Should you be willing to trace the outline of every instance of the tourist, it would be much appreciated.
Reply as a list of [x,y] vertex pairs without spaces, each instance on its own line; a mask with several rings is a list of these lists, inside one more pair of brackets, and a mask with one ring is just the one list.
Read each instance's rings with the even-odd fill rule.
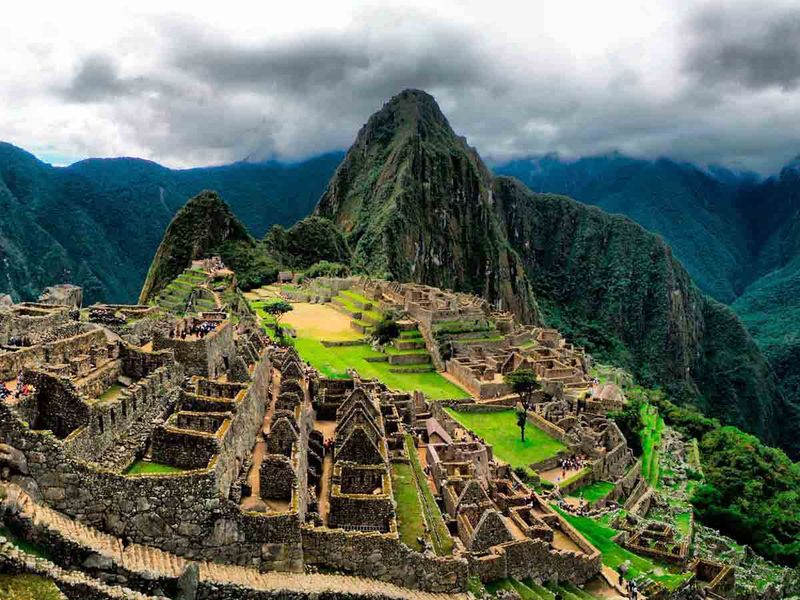
[[627,574],[628,569],[628,565],[627,561],[618,566],[619,580],[619,585],[624,586],[625,579],[625,575]]

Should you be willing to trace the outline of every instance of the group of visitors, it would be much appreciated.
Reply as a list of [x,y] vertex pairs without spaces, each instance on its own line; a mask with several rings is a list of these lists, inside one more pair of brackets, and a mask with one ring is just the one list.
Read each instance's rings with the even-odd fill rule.
[[632,579],[626,581],[626,575],[627,575],[629,566],[627,561],[620,565],[617,569],[619,576],[619,586],[625,589],[630,600],[637,600],[639,596],[639,590],[636,582]]
[[177,327],[170,331],[170,338],[176,338],[184,340],[189,336],[194,335],[201,339],[213,331],[217,328],[217,323],[209,321],[198,321],[200,322],[195,322],[189,327]]
[[560,464],[561,468],[561,477],[563,480],[566,476],[568,471],[577,471],[583,469],[588,462],[586,457],[582,455],[573,455],[562,459]]
[[17,377],[15,389],[13,391],[9,389],[5,383],[0,383],[0,400],[5,400],[11,397],[18,399],[21,397],[27,396],[35,390],[31,384],[24,382],[22,371],[20,371]]

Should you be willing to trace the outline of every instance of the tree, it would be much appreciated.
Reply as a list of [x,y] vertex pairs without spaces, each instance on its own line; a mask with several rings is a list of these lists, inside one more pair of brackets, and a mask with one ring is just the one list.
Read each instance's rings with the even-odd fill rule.
[[277,335],[282,336],[282,331],[280,325],[280,319],[288,312],[293,311],[293,306],[288,302],[284,300],[279,300],[264,306],[264,311],[274,317],[275,325],[275,331]]
[[504,376],[504,382],[509,385],[515,393],[519,394],[527,411],[531,406],[534,393],[542,387],[538,382],[535,372],[529,369],[519,369]]
[[385,318],[375,326],[372,336],[379,344],[386,344],[400,335],[400,328],[396,321],[390,318]]
[[525,429],[527,421],[527,408],[522,402],[518,402],[516,406],[517,420],[517,424],[520,429],[521,435],[521,441],[524,442],[525,440]]

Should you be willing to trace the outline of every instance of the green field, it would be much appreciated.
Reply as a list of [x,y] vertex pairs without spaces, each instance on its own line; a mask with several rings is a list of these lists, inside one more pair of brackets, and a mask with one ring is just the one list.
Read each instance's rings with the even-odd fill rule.
[[394,496],[397,506],[396,510],[397,514],[398,530],[401,541],[413,550],[422,551],[423,549],[417,538],[426,538],[421,502],[412,468],[409,464],[397,463],[392,463],[391,468]]
[[447,412],[460,423],[493,446],[493,452],[496,457],[508,463],[513,467],[526,467],[531,464],[554,456],[566,449],[565,445],[542,430],[530,424],[525,428],[525,443],[521,441],[515,410],[511,410],[489,413],[476,413],[460,412],[447,408]]
[[406,433],[405,440],[405,447],[411,463],[412,473],[416,479],[417,489],[421,491],[420,498],[422,504],[423,514],[428,526],[428,530],[432,532],[431,537],[435,552],[439,555],[447,555],[452,554],[453,546],[453,541],[445,523],[440,509],[429,486],[418,457],[412,436]]
[[298,331],[298,336],[293,343],[303,359],[307,361],[325,376],[331,378],[347,378],[347,368],[355,369],[362,378],[377,378],[393,390],[412,392],[418,390],[424,393],[429,399],[439,399],[468,398],[469,394],[434,371],[419,373],[393,373],[388,362],[367,362],[367,358],[385,356],[365,344],[356,346],[334,347],[325,347],[318,339],[302,337],[302,332]]
[[164,464],[142,460],[138,460],[128,467],[125,471],[125,475],[158,474],[170,474],[181,473],[186,470],[179,468]]
[[644,575],[672,590],[680,586],[691,575],[687,574],[673,573],[671,567],[633,553],[611,540],[619,531],[600,523],[588,517],[583,517],[569,514],[554,506],[553,508],[568,521],[574,527],[596,548],[602,553],[602,559],[604,564],[614,569],[626,561],[629,563],[629,576],[636,578],[640,575]]
[[572,492],[571,496],[580,497],[593,504],[604,498],[614,490],[615,486],[613,483],[602,481],[598,481],[578,489]]

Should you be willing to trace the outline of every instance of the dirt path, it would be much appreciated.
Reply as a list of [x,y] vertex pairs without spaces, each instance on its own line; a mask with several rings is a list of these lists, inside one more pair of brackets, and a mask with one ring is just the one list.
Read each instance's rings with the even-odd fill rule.
[[544,479],[553,484],[555,484],[557,479],[560,477],[560,482],[565,481],[584,469],[569,469],[564,471],[559,467],[552,469],[538,472],[539,476]]
[[251,491],[251,495],[247,497],[243,497],[241,501],[241,505],[249,509],[261,503],[260,492],[260,468],[267,450],[267,446],[264,437],[269,431],[271,424],[271,420],[274,413],[275,402],[279,388],[280,374],[278,370],[273,370],[272,375],[271,392],[261,430],[257,435],[253,447],[251,459],[251,467],[247,476],[247,481]]

